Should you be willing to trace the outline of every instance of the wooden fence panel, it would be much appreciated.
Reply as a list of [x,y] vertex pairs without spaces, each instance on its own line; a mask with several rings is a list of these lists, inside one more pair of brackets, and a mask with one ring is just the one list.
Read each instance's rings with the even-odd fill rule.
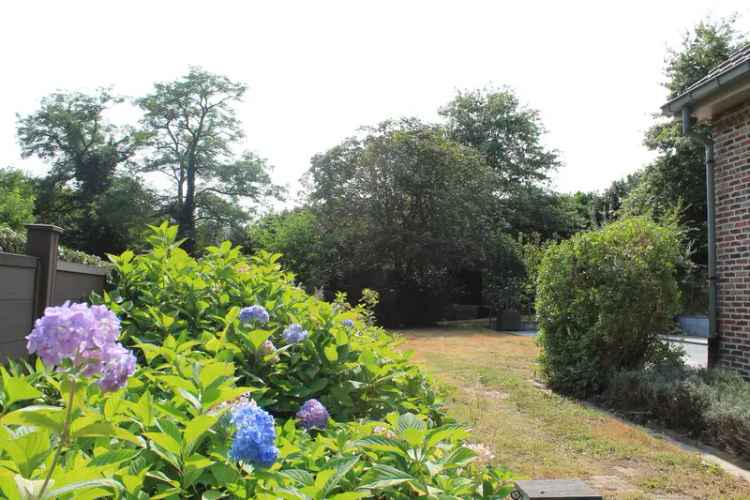
[[25,355],[25,337],[31,330],[34,318],[34,305],[37,276],[38,258],[30,256],[4,253],[0,253],[0,360],[9,357],[17,357]]
[[87,301],[91,291],[102,292],[106,283],[106,275],[110,269],[80,264],[64,262],[58,262],[55,280],[55,286],[52,301],[52,305],[60,305],[69,300],[75,302]]

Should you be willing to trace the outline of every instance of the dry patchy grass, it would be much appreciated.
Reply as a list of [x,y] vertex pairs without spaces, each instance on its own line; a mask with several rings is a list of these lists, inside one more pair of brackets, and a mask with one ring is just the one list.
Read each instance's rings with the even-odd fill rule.
[[417,329],[399,332],[407,338],[403,348],[414,351],[414,359],[422,364],[446,388],[448,408],[452,416],[471,425],[475,438],[493,448],[497,464],[508,467],[519,477],[541,479],[578,477],[588,481],[608,497],[623,498],[750,498],[750,484],[725,474],[715,466],[704,463],[699,455],[686,451],[638,426],[620,420],[603,411],[553,393],[536,382],[538,348],[533,338],[493,332],[476,323],[465,323],[426,329]]

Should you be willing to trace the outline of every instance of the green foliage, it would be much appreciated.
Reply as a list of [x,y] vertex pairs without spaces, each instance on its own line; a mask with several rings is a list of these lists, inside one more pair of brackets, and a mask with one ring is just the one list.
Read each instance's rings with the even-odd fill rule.
[[271,184],[266,161],[249,151],[239,158],[233,156],[232,147],[244,135],[233,105],[241,100],[247,89],[245,84],[234,82],[224,76],[211,73],[193,66],[187,74],[174,81],[156,83],[152,92],[136,101],[144,113],[142,124],[149,133],[151,150],[148,160],[141,168],[146,171],[157,171],[166,174],[176,185],[170,196],[172,211],[180,227],[180,237],[185,239],[185,248],[192,253],[196,243],[198,225],[202,222],[209,233],[217,226],[224,229],[246,222],[247,212],[235,209],[241,199],[256,201],[268,195],[279,195],[279,189]]
[[0,224],[0,251],[19,254],[24,253],[26,244],[26,237],[25,233],[12,229],[11,227]]
[[124,101],[107,89],[101,89],[92,95],[74,92],[52,94],[42,99],[39,109],[32,114],[18,118],[18,136],[24,157],[35,156],[50,163],[51,168],[47,176],[36,183],[34,195],[36,196],[35,215],[37,220],[65,228],[62,238],[64,245],[89,253],[103,255],[107,252],[120,252],[137,241],[140,229],[153,218],[156,205],[155,195],[130,171],[138,152],[144,144],[147,135],[131,127],[120,127],[106,120],[106,114]]
[[322,288],[328,284],[335,273],[336,251],[332,235],[322,230],[315,212],[309,208],[298,208],[298,209],[267,215],[248,229],[248,237],[251,248],[282,254],[281,263],[295,274],[295,279],[309,290]]
[[[645,133],[644,144],[657,154],[656,159],[640,172],[640,180],[622,202],[622,210],[625,215],[648,215],[659,218],[677,211],[680,216],[680,223],[687,229],[689,238],[694,241],[695,252],[691,258],[698,268],[705,267],[707,259],[706,190],[703,138],[709,138],[710,130],[703,126],[694,126],[690,136],[683,136],[680,120],[664,121],[660,119]],[[701,21],[691,30],[686,32],[681,44],[677,49],[671,49],[667,55],[664,84],[671,98],[681,93],[729,57],[732,52],[746,43],[746,36],[736,30],[736,16],[723,19]]]
[[484,299],[495,314],[507,309],[519,310],[521,306],[521,300],[522,289],[526,276],[526,271],[522,257],[521,245],[506,233],[497,233],[490,241],[487,251],[487,256],[488,265],[483,290]]
[[34,222],[33,210],[35,197],[33,181],[20,170],[9,168],[0,168],[0,225],[5,225],[15,230],[22,230],[24,224],[30,223]]
[[692,30],[686,31],[679,49],[670,49],[666,61],[665,75],[668,79],[663,85],[668,89],[670,98],[675,97],[684,91],[691,85],[705,76],[715,67],[724,61],[737,49],[745,43],[745,36],[736,29],[737,15],[726,18],[715,20],[709,19],[698,23]]
[[619,220],[597,231],[582,233],[551,247],[546,251],[539,270],[536,307],[540,336],[539,340],[543,348],[542,367],[552,386],[562,391],[579,395],[589,395],[603,390],[610,375],[616,371],[640,368],[660,352],[658,335],[668,330],[679,305],[679,291],[676,278],[676,269],[683,257],[681,234],[674,226],[661,226],[644,217]]
[[696,369],[673,363],[664,363],[642,370],[619,372],[613,376],[603,397],[605,402],[616,409],[629,412],[644,419],[650,419],[675,430],[682,431],[746,458],[750,458],[747,445],[750,440],[750,384],[734,371]]
[[523,106],[516,95],[510,89],[487,89],[459,92],[455,98],[440,110],[440,114],[447,119],[450,137],[460,143],[476,149],[491,168],[498,173],[505,190],[548,179],[547,174],[559,164],[556,152],[548,150],[541,142],[544,131],[538,112]]
[[525,240],[521,239],[519,242],[519,249],[520,257],[523,262],[525,273],[524,278],[521,284],[521,306],[523,310],[532,313],[536,299],[537,283],[540,268],[545,252],[553,243],[551,240],[544,241],[537,235],[532,235]]
[[[136,256],[131,251],[112,257],[114,288],[101,299],[121,318],[124,338],[129,342],[141,342],[157,345],[168,337],[198,341],[197,349],[237,365],[241,383],[265,386],[255,399],[278,414],[292,414],[306,398],[319,398],[335,417],[381,416],[390,411],[415,411],[437,417],[437,401],[424,376],[408,362],[408,357],[393,348],[393,338],[383,330],[359,320],[367,316],[364,305],[347,311],[308,295],[293,283],[291,275],[282,271],[278,263],[280,255],[260,252],[249,267],[239,248],[226,242],[218,247],[209,247],[204,257],[196,259],[188,255],[175,239],[177,228],[165,224],[153,230],[148,239],[148,253]],[[309,339],[293,348],[282,348],[273,356],[264,357],[258,353],[261,344],[270,338],[275,345],[283,345],[282,332],[291,323],[300,323],[310,334]],[[269,311],[273,320],[261,327],[248,329],[238,321],[239,308],[259,303]],[[342,325],[343,319],[356,319],[356,328],[349,330]]]
[[405,119],[397,122],[386,122],[365,130],[362,137],[352,138],[313,159],[309,173],[312,187],[310,202],[317,215],[321,232],[334,239],[337,256],[333,288],[345,289],[355,297],[364,286],[381,291],[381,320],[391,325],[435,322],[439,318],[450,288],[449,271],[477,262],[489,221],[487,214],[492,210],[495,175],[475,150],[452,141],[441,127],[424,124],[414,119]]
[[[343,300],[331,305],[303,293],[277,265],[278,255],[260,254],[248,266],[238,249],[228,243],[207,249],[206,256],[197,261],[178,246],[174,225],[151,228],[149,253],[137,256],[130,251],[115,257],[115,290],[100,298],[122,318],[123,340],[139,353],[139,368],[123,390],[104,394],[97,385],[64,383],[60,370],[49,370],[41,363],[10,363],[0,374],[0,493],[8,498],[93,498],[108,496],[136,500],[151,498],[215,498],[302,499],[411,498],[417,494],[448,499],[505,497],[511,489],[509,472],[485,465],[467,443],[468,431],[460,425],[441,423],[432,391],[416,368],[408,364],[405,356],[393,350],[393,337],[362,320],[378,299],[367,293],[364,306],[346,307]],[[226,413],[240,397],[252,398],[275,415],[279,459],[268,470],[232,461],[227,455],[233,437]],[[334,419],[327,429],[308,432],[297,428],[291,413],[303,399],[317,397],[327,405]],[[276,350],[277,359],[259,354],[258,348],[268,337],[277,341],[280,327],[290,321],[301,322],[311,334],[303,343]],[[239,308],[249,303],[265,304],[273,319],[259,328],[243,327],[237,320]],[[354,319],[354,328],[342,328],[341,319]],[[356,415],[372,420],[343,421]],[[41,495],[46,476],[51,480]]]
[[110,89],[101,89],[93,95],[74,92],[68,93],[57,92],[43,98],[38,111],[24,117],[18,116],[18,136],[24,157],[37,156],[52,163],[51,177],[62,183],[74,181],[78,184],[79,201],[83,204],[107,190],[118,167],[131,161],[144,139],[144,134],[131,128],[120,128],[106,121],[102,115],[114,106],[123,102],[122,98],[113,95]]

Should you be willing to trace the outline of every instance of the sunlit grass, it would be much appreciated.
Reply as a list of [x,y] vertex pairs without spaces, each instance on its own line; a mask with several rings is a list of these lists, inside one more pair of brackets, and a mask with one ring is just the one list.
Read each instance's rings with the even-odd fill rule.
[[699,455],[682,450],[670,442],[650,434],[642,428],[620,420],[596,408],[551,392],[538,383],[537,348],[534,338],[491,332],[477,322],[435,328],[404,331],[407,341],[403,348],[415,350],[415,357],[446,389],[446,402],[452,416],[472,426],[474,439],[492,447],[497,464],[506,466],[523,478],[587,478],[611,498],[649,498],[655,495],[678,495],[696,498],[750,498],[750,484],[727,475],[714,466],[703,463]]

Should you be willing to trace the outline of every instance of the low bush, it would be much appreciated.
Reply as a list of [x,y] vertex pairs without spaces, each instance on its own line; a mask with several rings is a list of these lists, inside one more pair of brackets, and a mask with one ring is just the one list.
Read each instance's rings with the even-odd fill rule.
[[615,374],[611,379],[608,388],[602,396],[605,403],[614,408],[625,412],[638,420],[651,420],[672,429],[683,432],[746,458],[750,458],[750,384],[735,372],[721,369],[697,369],[671,363],[652,366],[642,370],[626,371]]
[[40,355],[33,365],[12,363],[0,371],[0,492],[10,499],[117,497],[125,499],[170,498],[347,499],[366,498],[503,498],[510,492],[509,473],[486,463],[492,456],[483,446],[469,443],[466,428],[445,420],[426,378],[393,347],[394,338],[371,324],[372,313],[362,307],[349,308],[341,300],[329,305],[297,289],[275,262],[278,257],[263,253],[248,264],[230,244],[209,249],[205,257],[196,261],[178,248],[173,227],[153,228],[150,252],[137,256],[127,252],[114,258],[113,291],[97,299],[106,306],[69,305],[48,310],[33,332],[29,348]]
[[679,304],[679,291],[675,273],[676,267],[681,260],[681,236],[677,228],[659,225],[646,218],[638,217],[617,221],[597,231],[579,234],[568,240],[552,246],[546,251],[539,270],[536,308],[540,342],[543,347],[542,368],[551,385],[558,390],[580,396],[586,396],[600,392],[613,373],[640,368],[662,351],[658,335],[669,329]]
[[[261,384],[265,389],[255,397],[260,405],[270,407],[275,413],[290,415],[304,399],[317,398],[324,402],[335,418],[380,417],[391,411],[409,411],[439,418],[437,398],[425,376],[408,361],[408,356],[396,350],[393,337],[383,330],[361,320],[366,316],[362,306],[352,309],[342,301],[331,304],[308,294],[295,285],[290,274],[283,271],[278,264],[279,255],[260,252],[249,264],[238,248],[227,243],[207,249],[206,256],[196,260],[183,251],[175,240],[176,228],[163,225],[148,236],[149,252],[136,256],[131,251],[112,257],[114,287],[100,299],[121,318],[124,342],[159,345],[168,337],[195,341],[194,348],[222,360],[235,362],[241,384]],[[267,322],[240,322],[242,306],[262,306],[271,315]],[[307,336],[292,348],[283,336],[289,325],[299,325]],[[260,350],[265,342],[277,353],[262,355]]]

